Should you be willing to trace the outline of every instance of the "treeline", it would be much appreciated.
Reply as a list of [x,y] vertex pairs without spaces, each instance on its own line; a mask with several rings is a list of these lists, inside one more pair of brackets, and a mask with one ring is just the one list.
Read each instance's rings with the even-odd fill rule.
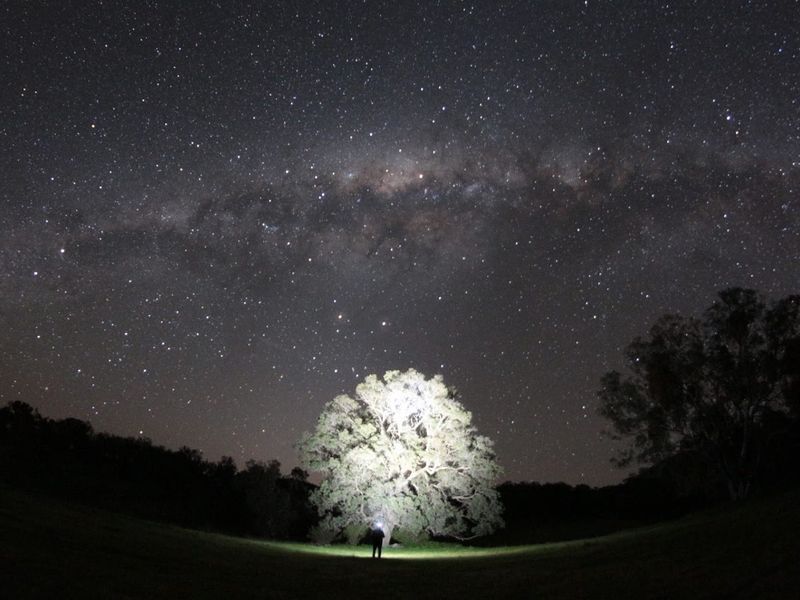
[[[0,485],[33,491],[61,499],[187,527],[282,540],[305,540],[318,518],[308,499],[314,486],[306,480],[307,474],[296,468],[288,475],[281,474],[280,463],[249,461],[239,470],[231,458],[209,463],[198,451],[184,447],[174,452],[142,438],[128,438],[95,432],[89,423],[72,418],[54,420],[42,416],[30,406],[17,400],[0,409]],[[474,542],[483,545],[535,543],[592,537],[671,518],[727,501],[725,482],[697,456],[682,452],[641,471],[620,484],[598,488],[560,483],[504,483],[498,487],[507,527],[492,536]],[[800,485],[800,420],[785,415],[763,454],[764,463],[754,483],[754,493],[766,493]]]
[[579,484],[574,486],[564,483],[504,482],[498,488],[505,511],[506,528],[479,544],[498,545],[541,543],[593,537],[678,517],[723,501],[723,490],[685,491],[669,474],[648,472],[632,476],[620,484],[597,488]]
[[[570,540],[591,537],[671,519],[728,502],[729,498],[726,483],[713,468],[691,452],[684,452],[668,458],[629,477],[623,483],[598,488],[562,483],[507,482],[497,487],[505,510],[505,529],[476,543],[483,545],[525,544]],[[763,451],[763,465],[753,482],[752,496],[769,495],[800,486],[800,420],[786,416],[772,426],[775,434]]]
[[148,439],[123,437],[95,432],[89,423],[73,418],[55,420],[43,417],[29,405],[15,400],[0,409],[0,483],[98,507],[188,527],[275,539],[304,540],[315,521],[315,512],[307,500],[311,486],[302,470],[296,468],[288,475],[282,475],[278,461],[263,462],[249,461],[239,470],[231,458],[225,456],[218,462],[205,461],[197,450],[184,447],[176,451],[152,444]]

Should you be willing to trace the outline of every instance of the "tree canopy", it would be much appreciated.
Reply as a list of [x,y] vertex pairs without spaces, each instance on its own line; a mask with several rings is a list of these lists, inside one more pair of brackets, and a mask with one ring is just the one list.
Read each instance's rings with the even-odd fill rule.
[[599,393],[601,414],[610,420],[614,428],[614,438],[631,440],[617,460],[622,465],[633,461],[654,462],[683,451],[697,453],[724,480],[733,499],[745,496],[758,469],[768,435],[775,430],[774,423],[784,420],[797,405],[800,380],[800,296],[790,296],[769,305],[754,290],[734,288],[720,292],[718,299],[699,319],[670,314],[662,317],[653,325],[647,338],[636,338],[627,348],[626,356],[630,374],[624,375],[614,370],[603,376]]
[[355,543],[368,527],[380,521],[386,534],[385,544],[393,534],[401,539],[417,539],[425,535],[448,536],[463,539],[488,534],[502,524],[500,501],[493,484],[501,473],[489,438],[479,435],[471,423],[471,414],[455,398],[455,392],[447,387],[439,375],[429,379],[415,370],[386,372],[382,379],[372,374],[356,387],[355,396],[339,395],[325,406],[314,431],[303,438],[299,445],[302,463],[309,469],[323,474],[322,482],[311,498],[321,516],[321,531],[330,538],[343,532]]

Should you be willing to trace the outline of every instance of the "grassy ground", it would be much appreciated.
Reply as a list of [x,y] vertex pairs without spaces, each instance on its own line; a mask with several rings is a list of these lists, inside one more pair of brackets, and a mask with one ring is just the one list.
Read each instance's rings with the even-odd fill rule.
[[800,595],[800,492],[689,517],[668,524],[585,541],[496,548],[468,548],[446,545],[386,550],[383,561],[370,560],[368,547],[316,547],[311,545],[267,543],[176,528],[0,489],[0,598],[268,598],[357,598],[373,595],[385,598],[656,598],[790,598]]

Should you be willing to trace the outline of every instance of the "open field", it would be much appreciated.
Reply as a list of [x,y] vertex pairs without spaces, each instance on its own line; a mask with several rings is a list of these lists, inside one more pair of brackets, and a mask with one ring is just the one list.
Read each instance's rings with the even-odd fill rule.
[[469,548],[447,545],[386,550],[383,561],[369,560],[369,547],[320,547],[304,544],[269,543],[177,528],[0,489],[0,598],[327,598],[360,598],[369,595],[392,598],[798,598],[800,587],[800,491],[689,517],[671,523],[589,540],[562,543],[494,548]]

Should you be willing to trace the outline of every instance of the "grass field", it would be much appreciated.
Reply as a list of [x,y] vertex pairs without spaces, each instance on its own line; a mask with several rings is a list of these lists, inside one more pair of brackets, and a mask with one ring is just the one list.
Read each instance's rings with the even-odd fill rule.
[[374,597],[389,598],[615,598],[800,598],[800,491],[686,518],[667,524],[584,541],[498,548],[469,548],[447,545],[386,550],[383,561],[370,560],[368,547],[318,547],[308,544],[269,543],[177,528],[0,489],[0,598],[257,598],[268,599],[321,598],[325,599]]

